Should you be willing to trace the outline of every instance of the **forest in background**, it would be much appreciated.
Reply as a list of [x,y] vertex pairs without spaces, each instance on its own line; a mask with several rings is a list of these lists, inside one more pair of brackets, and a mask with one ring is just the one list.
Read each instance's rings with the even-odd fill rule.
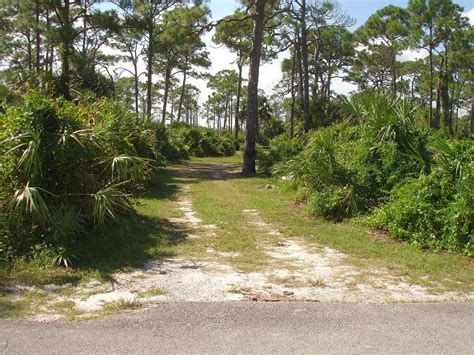
[[[473,32],[463,9],[451,0],[410,0],[406,9],[390,5],[377,11],[353,33],[347,29],[355,23],[336,0],[280,1],[261,0],[242,1],[242,7],[232,15],[212,21],[206,2],[134,0],[126,1],[4,0],[0,1],[0,101],[0,134],[2,162],[0,166],[0,246],[2,259],[7,262],[22,256],[53,261],[68,267],[87,247],[87,233],[93,228],[100,228],[133,211],[133,197],[143,192],[157,168],[171,161],[197,156],[230,156],[240,149],[244,150],[243,173],[249,176],[258,172],[272,175],[306,205],[307,213],[338,221],[350,219],[389,231],[390,236],[415,243],[422,248],[473,255],[472,233],[474,217],[473,78],[474,54],[472,44]],[[235,69],[206,74],[211,63],[203,36],[212,30],[212,41],[236,53]],[[283,77],[270,96],[258,89],[260,65],[287,51],[288,56],[281,64]],[[332,82],[341,77],[357,85],[358,91],[347,97],[334,93]],[[189,83],[189,78],[204,78],[212,92],[204,103],[199,102],[199,88]],[[408,49],[426,54],[421,60],[401,61],[403,52]]]

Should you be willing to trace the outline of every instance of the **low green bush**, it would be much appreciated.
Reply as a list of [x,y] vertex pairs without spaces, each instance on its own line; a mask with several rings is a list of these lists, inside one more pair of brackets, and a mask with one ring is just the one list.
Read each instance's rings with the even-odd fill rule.
[[474,220],[474,140],[450,141],[441,133],[430,133],[418,123],[414,106],[408,101],[377,93],[364,93],[353,96],[347,103],[348,120],[312,133],[302,151],[292,158],[287,159],[293,152],[280,143],[273,148],[276,152],[285,151],[289,154],[267,152],[266,156],[271,161],[284,160],[281,164],[273,165],[272,172],[283,178],[284,183],[297,190],[296,194],[307,202],[307,209],[310,214],[338,221],[360,215],[373,226],[387,230],[393,237],[416,244],[420,247],[473,255],[472,235]]
[[424,175],[404,181],[391,192],[388,203],[377,210],[369,220],[373,226],[385,229],[393,236],[401,240],[412,242],[424,248],[459,252],[472,256],[474,252],[474,244],[472,236],[474,227],[474,148],[472,142],[453,142],[443,144],[443,152],[434,146],[434,167],[430,175]]
[[237,143],[235,139],[229,135],[219,133],[212,129],[203,127],[190,127],[181,123],[175,123],[169,127],[169,133],[170,141],[179,146],[184,146],[188,152],[189,155],[201,157],[207,157],[230,156],[234,155],[236,151],[236,147]]
[[[305,147],[298,155],[278,167],[275,171],[281,175],[291,176],[296,187],[305,191],[306,197],[310,202],[308,207],[311,213],[330,219],[340,220],[369,212],[370,210],[384,202],[393,187],[404,178],[418,176],[420,172],[429,170],[430,158],[427,149],[428,133],[417,125],[411,114],[414,108],[409,102],[381,95],[374,98],[373,106],[363,95],[360,99],[353,98],[351,102],[353,110],[349,120],[317,131],[311,134]],[[383,107],[384,112],[378,112]]]
[[130,197],[131,193],[142,186],[150,174],[153,165],[162,160],[151,123],[138,121],[135,116],[120,104],[106,99],[101,99],[91,103],[76,104],[62,99],[45,99],[36,94],[28,94],[20,104],[10,107],[0,117],[0,152],[2,159],[0,166],[0,219],[2,223],[0,241],[3,258],[9,258],[13,255],[27,255],[44,258],[49,253],[40,251],[44,249],[55,250],[53,262],[65,265],[72,263],[74,245],[83,232],[95,226],[109,223],[122,214],[130,212],[132,208]]
[[268,150],[260,149],[257,151],[257,155],[259,171],[267,175],[271,174],[274,168],[277,164],[285,161],[297,155],[304,147],[306,136],[298,137],[291,139],[288,135],[284,134],[276,137],[270,140],[270,147]]

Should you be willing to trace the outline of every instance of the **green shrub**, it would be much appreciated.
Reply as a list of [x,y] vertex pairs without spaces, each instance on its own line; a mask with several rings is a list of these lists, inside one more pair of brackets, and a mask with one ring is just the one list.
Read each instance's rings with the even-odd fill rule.
[[91,104],[76,104],[60,99],[53,100],[42,98],[35,93],[24,97],[24,102],[10,108],[1,117],[0,136],[2,161],[0,165],[0,192],[2,231],[2,249],[17,255],[30,254],[34,257],[35,245],[46,245],[55,250],[58,263],[69,264],[68,249],[72,248],[82,231],[98,225],[112,222],[116,217],[131,210],[130,192],[141,186],[150,174],[152,163],[162,156],[158,152],[153,127],[148,123],[138,122],[133,114],[129,113],[122,105],[106,99],[99,100]]
[[175,161],[182,160],[186,160],[190,158],[189,146],[187,147],[182,136],[178,134],[172,134],[176,131],[171,130],[160,124],[155,127],[155,135],[158,147],[158,151],[168,160]]
[[281,135],[274,138],[270,141],[270,148],[267,150],[260,150],[257,155],[258,161],[258,165],[260,172],[267,174],[271,174],[274,166],[279,163],[284,162],[291,158],[295,156],[303,149],[305,137],[297,137],[292,139],[287,135]]
[[429,175],[411,179],[403,182],[391,192],[389,202],[376,211],[370,222],[377,227],[385,229],[396,238],[414,243],[424,248],[460,252],[472,256],[474,251],[472,238],[474,223],[474,197],[472,191],[474,191],[474,149],[472,143],[464,142],[442,143],[443,150],[439,150],[440,143],[433,147],[435,155],[435,167]]
[[293,177],[293,182],[300,190],[304,191],[309,202],[309,209],[311,213],[330,219],[339,220],[367,212],[384,202],[393,187],[405,178],[417,176],[422,172],[430,171],[431,158],[427,148],[428,135],[411,117],[414,109],[410,102],[379,94],[353,96],[346,106],[351,107],[349,121],[319,130],[311,134],[305,147],[297,156],[277,168],[279,174]]
[[213,129],[201,127],[190,127],[182,123],[175,123],[169,127],[170,142],[181,142],[175,145],[181,145],[185,147],[190,155],[201,157],[231,156],[235,154],[237,142],[231,136],[224,134],[220,134]]

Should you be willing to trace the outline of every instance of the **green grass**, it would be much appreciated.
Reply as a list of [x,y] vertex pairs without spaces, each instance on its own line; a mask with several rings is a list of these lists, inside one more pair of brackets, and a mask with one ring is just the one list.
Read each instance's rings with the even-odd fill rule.
[[[57,295],[69,296],[75,293],[76,287],[92,279],[109,280],[114,272],[141,265],[145,261],[176,255],[190,260],[217,259],[221,262],[228,263],[240,270],[246,272],[271,268],[276,261],[263,251],[267,246],[274,245],[286,235],[303,239],[311,246],[324,245],[338,250],[348,255],[349,262],[364,269],[386,268],[394,275],[402,276],[411,282],[421,284],[436,290],[442,288],[450,290],[474,291],[474,264],[472,259],[455,255],[425,252],[409,244],[395,242],[389,238],[375,238],[361,225],[349,223],[334,223],[310,217],[300,207],[294,206],[292,193],[281,189],[259,187],[272,185],[273,181],[263,177],[244,178],[238,174],[232,174],[222,179],[183,171],[176,172],[177,168],[160,171],[146,193],[137,200],[136,214],[120,221],[117,225],[92,232],[81,241],[87,246],[87,253],[81,254],[81,261],[72,269],[49,267],[39,268],[37,264],[20,260],[8,266],[0,266],[0,317],[24,316],[34,314],[36,308],[44,306],[51,301],[46,293],[39,291],[23,291],[15,294],[8,290],[8,286],[20,285],[35,286],[54,284],[67,286],[57,291]],[[203,232],[199,239],[186,239],[187,231],[170,224],[167,218],[179,216],[181,212],[176,211],[179,188],[189,184],[193,207],[205,224],[214,224],[219,227],[212,233]],[[241,212],[246,209],[255,209],[259,211],[259,218],[282,232],[283,236],[270,236],[248,222],[250,217]],[[51,308],[75,318],[77,312],[66,303],[56,303]],[[103,314],[115,313],[120,310],[135,308],[137,304],[112,304]],[[143,297],[163,294],[163,290],[144,290]],[[203,163],[228,161],[225,158],[205,159],[193,159]],[[304,282],[322,286],[318,280],[308,280]],[[236,253],[229,256],[221,256],[219,252]],[[218,253],[207,253],[210,247]]]
[[214,243],[223,250],[242,252],[242,257],[234,258],[233,263],[243,270],[247,271],[265,266],[268,260],[258,249],[259,243],[268,242],[264,236],[260,236],[251,228],[242,223],[242,216],[240,212],[244,209],[257,209],[261,214],[263,220],[275,226],[285,234],[303,238],[309,243],[318,243],[338,250],[348,255],[351,263],[360,267],[387,268],[392,274],[406,277],[409,281],[427,286],[436,291],[439,287],[451,290],[474,291],[474,264],[472,259],[456,255],[436,253],[428,253],[412,245],[404,243],[394,243],[392,239],[374,238],[365,227],[351,223],[333,223],[308,216],[303,209],[293,203],[291,193],[276,189],[260,189],[259,186],[273,183],[270,179],[261,177],[237,178],[217,181],[203,179],[194,185],[192,191],[194,207],[205,223],[217,224],[227,231]]
[[228,157],[193,157],[191,158],[191,162],[198,163],[211,163],[232,164],[242,164],[243,160],[243,152],[241,151],[237,151],[235,155]]
[[166,295],[166,291],[165,291],[160,288],[156,287],[153,287],[144,291],[138,292],[137,295],[140,298],[148,298],[156,296]]

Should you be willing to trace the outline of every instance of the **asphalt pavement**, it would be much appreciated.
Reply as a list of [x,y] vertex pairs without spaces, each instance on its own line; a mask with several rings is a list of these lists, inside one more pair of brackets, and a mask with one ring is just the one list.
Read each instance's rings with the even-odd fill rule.
[[289,302],[268,303],[232,302],[228,303],[176,303],[160,304],[151,308],[109,317],[100,320],[40,322],[6,319],[0,321],[0,351],[6,353],[152,353],[174,354],[215,353],[221,354],[312,353],[474,353],[474,304],[468,303],[450,304],[387,304],[381,305],[302,303]]

